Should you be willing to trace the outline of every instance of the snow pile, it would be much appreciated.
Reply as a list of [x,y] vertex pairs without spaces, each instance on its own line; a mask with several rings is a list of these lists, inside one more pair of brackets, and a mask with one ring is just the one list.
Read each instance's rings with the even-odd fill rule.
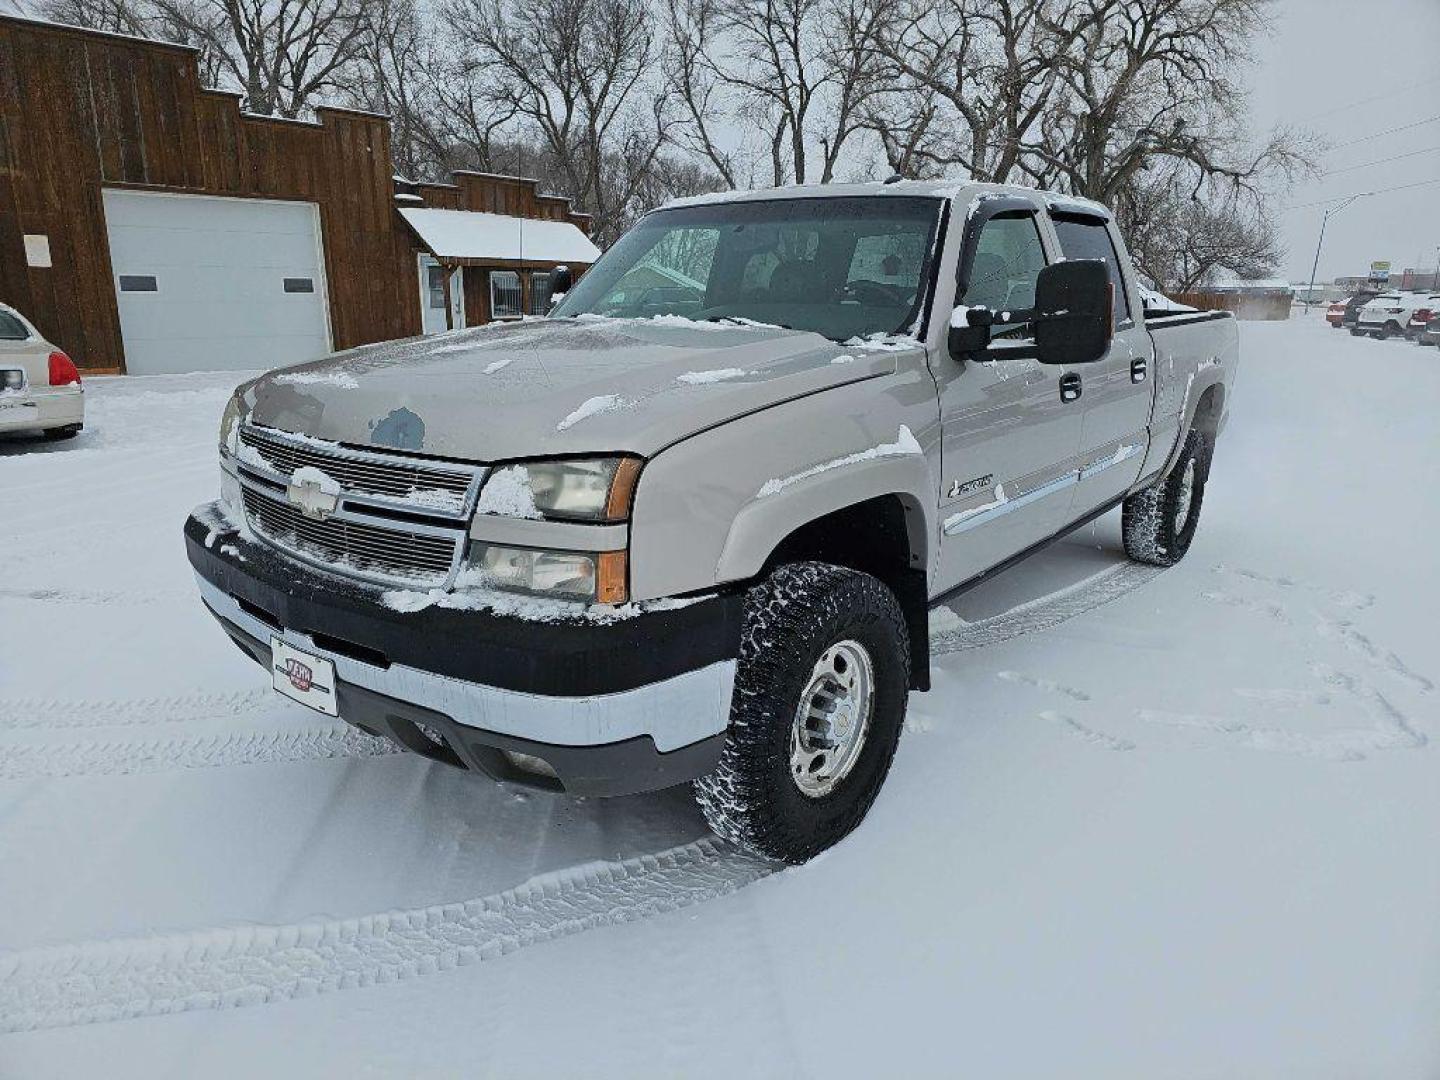
[[295,469],[291,477],[291,485],[297,487],[309,485],[315,486],[324,494],[338,496],[342,490],[340,482],[318,467],[307,465]]
[[716,383],[743,377],[748,373],[744,370],[736,367],[703,371],[686,372],[676,377],[677,382],[692,385],[702,385]]
[[863,337],[855,336],[843,342],[845,346],[870,351],[902,351],[919,347],[920,343],[914,336],[876,333]]
[[757,498],[769,497],[796,483],[832,470],[866,461],[893,456],[923,455],[923,450],[909,428],[902,424],[899,428],[897,439],[894,443],[883,444],[823,463],[787,477],[767,480],[757,492]]
[[297,372],[276,374],[272,381],[278,384],[309,385],[326,385],[348,390],[359,389],[359,384],[353,377],[342,372]]
[[528,470],[520,466],[508,466],[493,471],[487,479],[477,502],[477,512],[481,513],[528,519],[538,519],[542,517],[534,502]]
[[1010,500],[1004,489],[1004,484],[997,484],[994,489],[994,496],[991,501],[974,506],[947,517],[942,524],[945,532],[950,533],[965,522],[983,513],[991,511],[1007,504]]
[[482,374],[487,375],[495,374],[513,362],[516,358],[512,356],[499,359],[490,363],[482,370]]
[[581,421],[595,415],[630,407],[633,403],[619,395],[609,394],[589,398],[557,424],[556,431],[565,431]]
[[622,605],[587,604],[508,592],[486,587],[479,571],[467,570],[460,573],[455,591],[438,589],[420,590],[386,590],[379,598],[380,605],[399,613],[414,613],[433,607],[450,610],[488,612],[532,622],[584,622],[604,625],[628,620],[647,613],[680,609],[706,598],[701,596],[626,603]]
[[1155,290],[1141,287],[1142,305],[1146,312],[1181,313],[1194,312],[1198,309],[1178,302]]
[[406,500],[426,508],[450,512],[459,512],[464,507],[464,497],[462,493],[442,488],[424,489],[411,488],[406,495]]

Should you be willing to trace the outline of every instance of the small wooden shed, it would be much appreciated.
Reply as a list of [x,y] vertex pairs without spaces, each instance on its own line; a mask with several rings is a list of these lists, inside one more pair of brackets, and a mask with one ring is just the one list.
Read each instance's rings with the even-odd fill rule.
[[[403,337],[537,310],[544,303],[542,274],[562,261],[581,273],[597,253],[588,240],[589,219],[525,178],[457,173],[452,184],[412,184],[395,179],[386,116],[322,107],[313,123],[244,114],[237,95],[201,87],[195,50],[175,45],[0,15],[0,298],[23,312],[87,372],[142,373],[274,367],[356,345]],[[452,307],[443,298],[452,283],[458,299]]]

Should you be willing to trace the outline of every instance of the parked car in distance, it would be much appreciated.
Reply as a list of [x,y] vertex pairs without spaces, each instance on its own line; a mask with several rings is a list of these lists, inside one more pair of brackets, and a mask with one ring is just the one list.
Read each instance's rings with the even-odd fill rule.
[[1440,313],[1440,293],[1431,293],[1421,301],[1421,305],[1412,314],[1406,328],[1407,336],[1422,343],[1427,327]]
[[1432,345],[1440,346],[1440,310],[1437,310],[1425,328],[1416,339],[1421,346]]
[[1405,334],[1408,322],[1418,305],[1419,296],[1391,291],[1376,296],[1361,308],[1356,325],[1351,332],[1355,335],[1367,334],[1378,339],[1384,339]]
[[[438,761],[497,779],[588,796],[623,795],[688,782],[717,834],[772,858],[801,863],[858,825],[883,783],[903,727],[908,693],[930,688],[928,607],[1117,506],[1129,558],[1166,567],[1183,558],[1195,533],[1239,355],[1234,317],[1147,303],[1111,212],[1093,202],[1016,187],[898,181],[892,184],[820,185],[684,199],[644,216],[573,285],[557,270],[551,293],[567,294],[549,318],[447,335],[444,346],[398,341],[268,374],[239,386],[221,419],[221,500],[196,508],[183,529],[204,604],[283,695]],[[692,276],[698,288],[655,299],[633,283],[657,265]]]
[[62,350],[45,340],[31,323],[13,308],[0,302],[0,433],[36,433],[51,439],[71,438],[83,429],[84,395],[81,378],[75,364]]
[[1361,292],[1349,298],[1344,304],[1344,312],[1340,324],[1341,328],[1355,330],[1361,309],[1377,295],[1373,292]]
[[1347,297],[1333,302],[1328,306],[1325,317],[1327,322],[1336,329],[1341,329],[1349,306],[1354,297]]

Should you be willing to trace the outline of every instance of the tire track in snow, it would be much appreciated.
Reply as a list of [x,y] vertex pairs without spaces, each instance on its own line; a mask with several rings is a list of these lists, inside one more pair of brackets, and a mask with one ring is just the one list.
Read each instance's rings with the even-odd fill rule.
[[952,629],[942,629],[931,635],[931,652],[936,656],[994,645],[1020,636],[1050,629],[1070,619],[1116,600],[1141,587],[1163,572],[1163,568],[1127,562],[1101,572],[1068,588],[1028,602],[1002,614]]
[[177,600],[196,595],[194,590],[174,587],[148,590],[79,590],[60,587],[34,587],[30,588],[0,588],[0,601],[32,601],[50,603],[93,605],[103,605],[121,603],[128,605],[138,605]]
[[0,1033],[182,1012],[279,1002],[332,991],[396,982],[494,959],[528,946],[601,926],[629,922],[726,896],[776,870],[777,866],[713,839],[703,839],[658,853],[611,863],[592,863],[540,877],[508,892],[461,902],[349,918],[321,919],[287,925],[227,927],[148,937],[88,942],[20,951],[0,958]]
[[283,703],[273,690],[259,689],[222,694],[203,693],[130,699],[62,699],[36,698],[0,700],[0,731],[17,730],[100,727],[163,723],[180,723],[240,716],[263,709],[267,705]]
[[1067,732],[1083,741],[1110,751],[1125,752],[1136,749],[1136,744],[1130,740],[1114,736],[1091,727],[1068,715],[1051,710],[1045,710],[1038,714],[1042,720],[1062,725]]
[[124,775],[212,767],[377,756],[401,752],[400,748],[387,740],[374,738],[348,726],[329,725],[316,728],[287,728],[206,736],[158,738],[137,740],[24,743],[0,746],[0,780],[65,777],[83,775]]

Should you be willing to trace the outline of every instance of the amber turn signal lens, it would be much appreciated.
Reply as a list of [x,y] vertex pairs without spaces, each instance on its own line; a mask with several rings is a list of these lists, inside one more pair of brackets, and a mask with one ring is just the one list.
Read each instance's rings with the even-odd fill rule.
[[606,518],[612,521],[621,521],[628,517],[635,488],[641,470],[642,462],[639,458],[621,458],[617,466],[607,498],[605,512]]
[[616,605],[625,603],[628,599],[627,566],[627,556],[625,551],[600,552],[597,557],[598,578],[596,584],[596,599],[599,603]]

